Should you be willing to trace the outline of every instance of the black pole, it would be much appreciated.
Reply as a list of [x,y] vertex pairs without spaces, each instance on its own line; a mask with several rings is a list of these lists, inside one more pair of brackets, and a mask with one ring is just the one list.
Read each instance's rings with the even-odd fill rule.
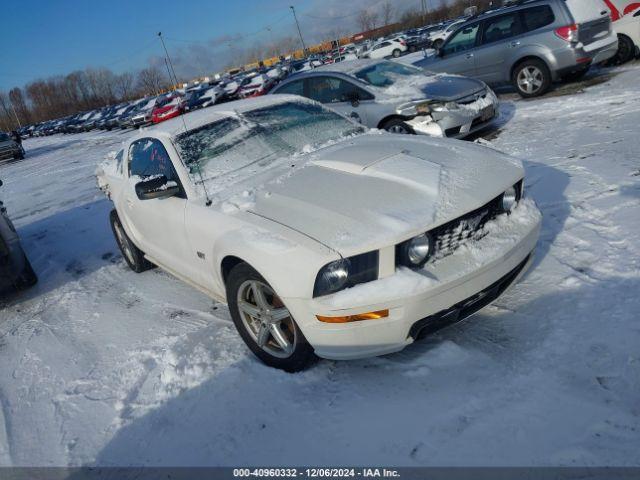
[[296,24],[299,34],[303,49],[303,53],[306,58],[307,55],[307,51],[302,35],[301,31],[296,14],[294,6],[290,6],[291,10],[292,10],[293,14]]

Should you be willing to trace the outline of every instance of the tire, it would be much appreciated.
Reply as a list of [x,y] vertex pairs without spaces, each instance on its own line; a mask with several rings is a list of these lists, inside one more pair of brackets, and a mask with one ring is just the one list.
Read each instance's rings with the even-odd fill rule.
[[579,71],[570,73],[563,76],[562,75],[561,81],[564,82],[570,83],[571,82],[575,82],[580,80],[585,76],[589,69],[587,68],[588,69],[583,69]]
[[432,48],[437,50],[441,48],[444,42],[440,39],[436,39],[432,44]]
[[622,64],[627,62],[633,59],[635,55],[635,46],[632,40],[628,37],[626,35],[618,34],[618,49],[615,56],[612,59],[612,63],[616,65]]
[[398,49],[394,49],[392,52],[392,56],[393,58],[397,58],[400,57],[401,53],[402,52]]
[[[246,263],[240,263],[231,270],[226,281],[227,299],[230,312],[238,333],[251,351],[268,366],[292,373],[307,369],[317,358],[313,350],[294,320],[266,280],[254,269]],[[287,315],[278,320],[271,317],[272,312],[278,312],[282,315]],[[256,315],[265,315],[259,320]],[[261,293],[257,298],[256,289]],[[282,345],[287,345],[286,350]],[[263,307],[258,306],[262,303]]]
[[120,221],[115,209],[110,212],[110,221],[113,233],[119,248],[128,266],[136,273],[141,273],[154,267],[155,266],[144,257],[144,253],[134,245],[127,235]]
[[414,134],[413,130],[407,123],[400,119],[396,118],[387,121],[383,124],[382,129],[390,133],[399,134]]
[[524,61],[516,66],[513,71],[512,78],[512,82],[518,93],[524,98],[530,98],[542,95],[548,91],[551,85],[551,75],[547,66],[543,61],[536,59],[530,59]]
[[413,53],[417,51],[417,47],[413,45],[409,46],[409,52],[412,53]]
[[25,262],[25,266],[22,273],[18,277],[15,282],[15,288],[20,291],[24,290],[33,286],[37,283],[38,279],[36,274],[26,256],[24,258]]

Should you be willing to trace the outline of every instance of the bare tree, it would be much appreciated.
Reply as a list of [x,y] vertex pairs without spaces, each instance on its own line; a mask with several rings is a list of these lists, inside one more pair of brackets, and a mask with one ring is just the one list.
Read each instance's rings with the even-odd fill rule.
[[121,100],[127,100],[133,98],[134,92],[134,75],[130,72],[125,72],[115,77],[115,90],[117,97]]
[[18,116],[22,124],[26,124],[30,123],[30,114],[22,91],[19,87],[15,87],[9,91],[9,99],[12,105],[14,111],[14,115]]
[[143,93],[148,94],[159,94],[169,83],[165,74],[158,66],[151,66],[139,71],[137,81],[139,86]]
[[357,22],[361,31],[365,31],[370,30],[371,21],[370,17],[370,13],[367,9],[363,9],[357,13]]
[[393,20],[394,14],[394,10],[393,6],[389,0],[386,0],[382,5],[381,13],[382,17],[382,22],[383,26],[391,24]]

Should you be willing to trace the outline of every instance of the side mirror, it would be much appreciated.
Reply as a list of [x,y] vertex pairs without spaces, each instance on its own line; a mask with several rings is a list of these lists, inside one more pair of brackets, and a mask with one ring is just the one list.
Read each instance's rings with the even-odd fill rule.
[[141,200],[168,198],[176,195],[180,193],[180,187],[173,181],[169,182],[165,175],[160,175],[145,179],[139,182],[135,185],[135,190],[138,197]]

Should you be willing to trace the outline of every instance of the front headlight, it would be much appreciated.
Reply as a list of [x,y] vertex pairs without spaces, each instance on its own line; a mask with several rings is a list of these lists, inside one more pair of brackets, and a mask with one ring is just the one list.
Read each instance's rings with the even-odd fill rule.
[[379,256],[378,251],[371,252],[337,260],[325,265],[317,274],[314,286],[313,297],[317,297],[334,293],[357,284],[372,281],[378,279],[378,270]]
[[415,102],[411,102],[401,105],[396,109],[396,113],[403,116],[412,117],[418,115],[426,115],[431,113],[432,111],[440,109],[445,105],[439,102],[427,101],[417,101]]
[[410,239],[398,245],[396,254],[398,263],[410,268],[419,268],[423,266],[432,254],[434,248],[432,236],[428,233],[424,233]]
[[503,193],[501,200],[501,207],[503,211],[508,213],[512,211],[522,197],[523,191],[523,181],[521,181],[509,188]]

